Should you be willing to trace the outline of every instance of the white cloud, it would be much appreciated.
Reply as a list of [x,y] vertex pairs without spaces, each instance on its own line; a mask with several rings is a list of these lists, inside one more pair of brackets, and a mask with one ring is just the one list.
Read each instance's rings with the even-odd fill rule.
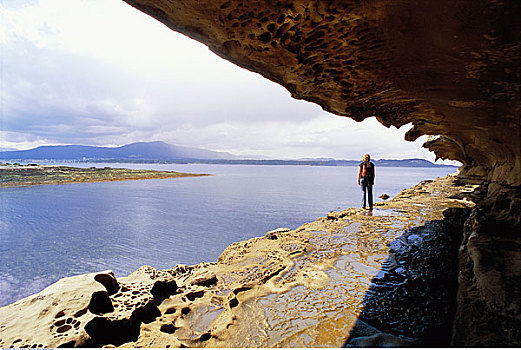
[[422,157],[434,160],[434,156],[419,148],[418,141],[413,144],[403,141],[404,128],[397,130],[386,129],[374,120],[359,123],[325,113],[317,105],[292,99],[286,90],[256,74],[237,67],[213,54],[203,45],[172,31],[157,21],[119,0],[44,0],[34,1],[4,0],[0,8],[3,34],[0,38],[2,49],[2,107],[0,119],[0,147],[19,147],[71,143],[101,145],[115,145],[138,141],[162,140],[171,143],[243,154],[261,154],[277,158],[316,157],[357,158],[365,152],[372,152],[374,158]]
[[283,121],[251,122],[247,120],[231,123],[215,123],[200,127],[190,125],[170,130],[164,130],[154,135],[156,139],[178,140],[185,144],[190,144],[195,134],[199,144],[206,148],[223,151],[227,151],[240,155],[246,155],[259,154],[275,158],[324,157],[333,157],[339,159],[357,159],[365,153],[370,153],[375,159],[384,158],[408,158],[419,157],[433,160],[433,156],[426,150],[421,148],[421,144],[426,141],[423,137],[412,143],[403,141],[403,136],[411,125],[406,125],[399,129],[393,128],[386,128],[377,122],[375,118],[370,118],[362,123],[358,123],[348,118],[340,117],[323,112],[312,119],[301,121]]

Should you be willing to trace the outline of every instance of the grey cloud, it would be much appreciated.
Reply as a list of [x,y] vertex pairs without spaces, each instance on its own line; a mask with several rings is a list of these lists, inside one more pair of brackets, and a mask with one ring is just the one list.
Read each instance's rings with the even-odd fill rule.
[[4,89],[4,113],[3,131],[26,132],[58,142],[87,142],[92,139],[102,140],[104,136],[110,137],[132,133],[133,129],[147,131],[151,134],[163,128],[172,129],[188,125],[195,128],[222,122],[290,120],[307,120],[322,112],[319,107],[300,101],[292,100],[287,92],[282,88],[260,78],[252,79],[253,83],[246,84],[242,81],[215,80],[206,82],[196,78],[194,82],[182,80],[182,85],[174,79],[168,80],[155,76],[142,77],[145,72],[128,72],[113,64],[103,63],[87,56],[74,55],[63,51],[40,48],[26,40],[20,39],[7,46],[4,53]]

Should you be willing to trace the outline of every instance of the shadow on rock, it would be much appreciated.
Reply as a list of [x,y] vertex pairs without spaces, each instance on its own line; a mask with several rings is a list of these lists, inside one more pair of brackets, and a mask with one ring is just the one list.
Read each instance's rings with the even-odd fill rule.
[[443,211],[444,219],[431,221],[422,226],[410,228],[401,236],[389,244],[390,252],[379,273],[373,278],[371,286],[367,292],[363,302],[363,309],[344,346],[349,347],[426,346],[442,347],[450,345],[456,305],[458,266],[458,250],[462,240],[463,225],[470,213],[469,209],[452,208]]

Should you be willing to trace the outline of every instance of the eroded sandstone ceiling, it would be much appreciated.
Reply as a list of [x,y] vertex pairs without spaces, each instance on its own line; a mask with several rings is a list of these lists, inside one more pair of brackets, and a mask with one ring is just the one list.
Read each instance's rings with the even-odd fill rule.
[[412,121],[413,126],[405,138],[413,141],[422,135],[441,135],[424,146],[434,151],[438,157],[459,160],[465,164],[468,176],[474,175],[507,185],[521,186],[521,124],[520,61],[521,3],[517,0],[422,0],[312,1],[290,0],[285,1],[239,0],[123,0],[131,5],[152,16],[171,28],[204,43],[218,55],[242,67],[256,72],[286,87],[294,98],[315,102],[330,112],[360,121],[374,115],[383,125],[400,127]]

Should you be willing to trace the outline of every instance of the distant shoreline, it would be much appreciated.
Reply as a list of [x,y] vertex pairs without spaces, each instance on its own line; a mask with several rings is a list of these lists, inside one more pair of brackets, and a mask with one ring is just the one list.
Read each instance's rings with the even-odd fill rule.
[[[6,151],[0,152],[0,161],[38,162],[67,161],[86,162],[139,163],[193,164],[234,164],[257,165],[304,165],[327,166],[357,166],[361,160],[336,159],[332,157],[301,157],[290,159],[274,159],[266,156],[256,155],[241,156],[229,153],[169,144],[161,141],[152,141],[150,142],[137,142],[117,147],[108,147],[77,145],[67,145],[41,146],[27,150]],[[436,167],[459,167],[454,165],[436,164],[421,158],[409,158],[405,159],[372,159],[376,166]]]
[[135,180],[158,179],[187,177],[212,176],[208,174],[183,173],[171,171],[139,170],[107,167],[101,168],[92,167],[88,168],[78,168],[70,166],[39,165],[35,164],[22,165],[17,164],[0,164],[0,187],[20,187],[42,185],[64,184],[73,183],[106,182]]
[[[319,166],[357,166],[361,161],[347,160],[278,160],[258,160],[252,159],[241,160],[237,159],[233,160],[217,159],[185,159],[165,160],[143,159],[92,159],[86,160],[62,159],[25,160],[15,159],[4,160],[4,161],[15,162],[32,162],[59,163],[84,164],[110,163],[133,164],[190,164],[245,165],[296,165]],[[455,165],[441,164],[437,164],[421,159],[407,159],[399,160],[389,159],[373,160],[377,167],[404,167],[427,168],[458,168],[459,166]]]

